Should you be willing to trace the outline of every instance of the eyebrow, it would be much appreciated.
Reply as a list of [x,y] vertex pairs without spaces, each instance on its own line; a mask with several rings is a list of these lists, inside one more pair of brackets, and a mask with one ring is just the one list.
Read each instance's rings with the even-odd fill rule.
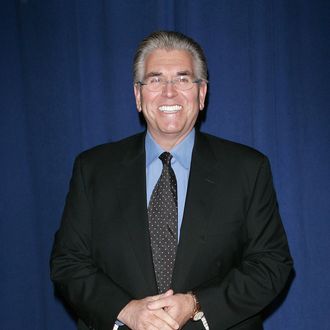
[[177,72],[177,76],[184,76],[188,75],[192,76],[192,73],[188,70],[184,70],[186,71],[181,71]]
[[145,78],[153,77],[158,76],[162,76],[163,74],[159,72],[148,72],[150,73],[146,74]]

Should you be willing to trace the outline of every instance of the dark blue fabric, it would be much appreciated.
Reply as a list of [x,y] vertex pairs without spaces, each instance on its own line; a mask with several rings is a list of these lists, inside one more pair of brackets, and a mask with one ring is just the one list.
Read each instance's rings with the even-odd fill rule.
[[271,161],[281,211],[295,263],[296,275],[287,294],[268,310],[264,329],[329,329],[330,263],[329,176],[330,108],[330,55],[329,34],[330,1],[324,0],[277,0],[259,1],[231,0],[124,1],[2,0],[0,6],[0,51],[1,166],[0,205],[1,209],[0,232],[0,328],[6,330],[26,329],[41,330],[75,329],[74,322],[69,312],[54,295],[49,276],[48,263],[54,232],[58,228],[74,157],[79,152],[94,145],[121,138],[143,129],[135,109],[131,74],[132,58],[138,42],[153,30],[172,29],[188,34],[201,43],[208,57],[210,76],[208,107],[202,130],[255,147],[268,155]]

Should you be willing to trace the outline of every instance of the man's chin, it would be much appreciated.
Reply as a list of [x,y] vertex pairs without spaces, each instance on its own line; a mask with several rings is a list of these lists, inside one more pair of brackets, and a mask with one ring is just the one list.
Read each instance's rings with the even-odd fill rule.
[[183,134],[182,130],[175,128],[176,129],[172,128],[164,128],[166,129],[161,129],[160,134],[163,134],[165,136],[179,136]]

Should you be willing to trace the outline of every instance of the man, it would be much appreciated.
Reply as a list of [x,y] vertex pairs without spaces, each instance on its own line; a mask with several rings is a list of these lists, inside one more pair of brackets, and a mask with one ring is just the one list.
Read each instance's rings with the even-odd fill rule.
[[203,110],[207,91],[207,68],[203,51],[195,41],[177,32],[158,32],[152,34],[141,43],[134,60],[134,89],[137,108],[144,115],[148,131],[114,143],[99,146],[77,156],[61,225],[55,240],[51,261],[51,274],[56,287],[79,317],[78,329],[108,330],[119,326],[123,329],[211,329],[262,329],[260,313],[278,294],[286,283],[292,264],[285,233],[279,215],[269,164],[266,157],[253,149],[202,133],[194,129],[199,112]]

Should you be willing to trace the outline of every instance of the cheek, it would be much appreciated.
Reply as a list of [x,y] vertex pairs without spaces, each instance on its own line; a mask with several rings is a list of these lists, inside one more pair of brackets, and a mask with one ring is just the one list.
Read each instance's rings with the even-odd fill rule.
[[157,107],[157,101],[158,97],[157,96],[149,95],[145,97],[143,97],[143,99],[142,104],[149,110],[156,109]]
[[191,108],[195,108],[197,104],[198,106],[199,104],[199,95],[197,91],[193,91],[195,92],[192,92],[184,94],[183,95],[185,101],[189,106],[187,107]]

